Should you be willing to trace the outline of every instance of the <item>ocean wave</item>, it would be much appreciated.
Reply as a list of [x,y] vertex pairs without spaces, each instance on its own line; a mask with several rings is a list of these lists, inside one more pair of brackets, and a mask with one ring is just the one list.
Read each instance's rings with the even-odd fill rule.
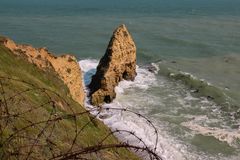
[[189,73],[178,70],[174,70],[174,69],[169,67],[162,63],[154,63],[155,67],[157,64],[159,68],[159,74],[167,77],[173,80],[179,81],[185,85],[190,89],[192,95],[196,97],[206,97],[207,99],[212,101],[221,106],[225,109],[227,108],[227,111],[234,109],[236,109],[238,105],[237,102],[226,93],[226,89],[215,86],[212,84],[203,79],[201,79]]

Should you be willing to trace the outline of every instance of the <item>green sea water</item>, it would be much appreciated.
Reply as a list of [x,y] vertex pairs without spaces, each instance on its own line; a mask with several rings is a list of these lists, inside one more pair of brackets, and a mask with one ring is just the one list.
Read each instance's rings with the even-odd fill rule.
[[[19,43],[27,43],[37,47],[46,47],[52,52],[59,54],[70,53],[76,56],[85,66],[93,64],[103,56],[113,30],[122,23],[126,24],[136,43],[137,49],[138,64],[140,67],[139,76],[134,84],[119,86],[124,90],[118,94],[117,99],[112,105],[126,106],[149,117],[159,129],[161,139],[159,153],[166,159],[240,159],[238,153],[240,149],[239,143],[240,127],[240,47],[240,0],[234,0],[120,0],[90,0],[86,1],[80,0],[0,0],[0,34],[9,37]],[[148,72],[149,66],[159,71],[155,73]],[[125,115],[125,120],[132,119]],[[146,88],[144,82],[148,84]],[[221,139],[221,135],[226,137]],[[152,141],[146,137],[147,141]]]

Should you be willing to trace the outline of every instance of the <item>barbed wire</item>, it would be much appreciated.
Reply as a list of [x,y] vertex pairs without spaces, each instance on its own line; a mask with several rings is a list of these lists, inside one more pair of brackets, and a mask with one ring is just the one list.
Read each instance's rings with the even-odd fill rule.
[[[138,113],[125,108],[104,107],[98,108],[98,107],[86,110],[75,109],[71,104],[68,99],[54,91],[46,88],[42,88],[32,83],[22,80],[14,78],[0,76],[0,155],[0,159],[23,159],[28,160],[36,159],[36,160],[44,158],[45,159],[57,160],[76,159],[91,159],[92,156],[97,156],[107,150],[112,149],[115,153],[119,149],[126,149],[135,151],[136,153],[143,152],[148,156],[150,160],[159,160],[163,159],[156,153],[158,142],[158,131],[152,122],[144,116]],[[103,111],[109,111],[109,110],[125,112],[133,114],[146,121],[149,126],[154,129],[155,143],[152,150],[136,133],[132,131],[115,129],[110,131],[98,139],[99,140],[93,144],[85,145],[83,137],[87,132],[88,128],[95,124],[95,121]],[[123,134],[123,133],[131,136],[139,142],[139,145],[134,145],[127,142],[119,142],[113,143],[109,140],[117,134]],[[96,112],[97,114],[91,115],[92,112]],[[41,118],[39,113],[43,113]]]

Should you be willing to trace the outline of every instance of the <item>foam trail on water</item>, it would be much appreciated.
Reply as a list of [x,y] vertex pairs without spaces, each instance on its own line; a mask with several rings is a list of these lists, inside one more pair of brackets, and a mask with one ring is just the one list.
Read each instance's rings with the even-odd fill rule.
[[234,145],[237,140],[240,139],[240,130],[238,130],[222,129],[215,127],[208,127],[200,125],[202,121],[207,121],[208,119],[208,117],[206,116],[196,116],[191,118],[194,120],[192,120],[187,122],[183,122],[180,124],[192,130],[193,131],[197,132],[199,134],[208,136],[212,136],[219,140],[220,141],[226,142],[231,146],[235,147],[235,145]]

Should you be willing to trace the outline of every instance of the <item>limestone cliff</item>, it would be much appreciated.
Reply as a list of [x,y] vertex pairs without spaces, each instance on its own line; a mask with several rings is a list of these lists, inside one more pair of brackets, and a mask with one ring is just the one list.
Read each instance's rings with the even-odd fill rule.
[[94,105],[99,105],[105,102],[108,103],[112,101],[116,97],[115,88],[121,80],[134,80],[136,75],[136,47],[134,42],[125,25],[120,25],[114,32],[112,36],[108,46],[105,55],[101,59],[98,65],[96,74],[92,78],[92,80],[89,86],[90,90],[91,103]]
[[19,56],[26,58],[29,62],[34,64],[38,67],[43,70],[53,69],[57,74],[62,81],[66,84],[69,89],[72,98],[80,104],[83,105],[84,101],[85,95],[83,87],[82,73],[79,65],[75,57],[70,55],[63,55],[59,57],[57,57],[48,52],[49,51],[45,48],[33,48],[32,46],[28,45],[19,45],[17,44],[13,41],[9,39],[6,38],[0,42],[1,43],[6,47],[10,49],[13,53]]

